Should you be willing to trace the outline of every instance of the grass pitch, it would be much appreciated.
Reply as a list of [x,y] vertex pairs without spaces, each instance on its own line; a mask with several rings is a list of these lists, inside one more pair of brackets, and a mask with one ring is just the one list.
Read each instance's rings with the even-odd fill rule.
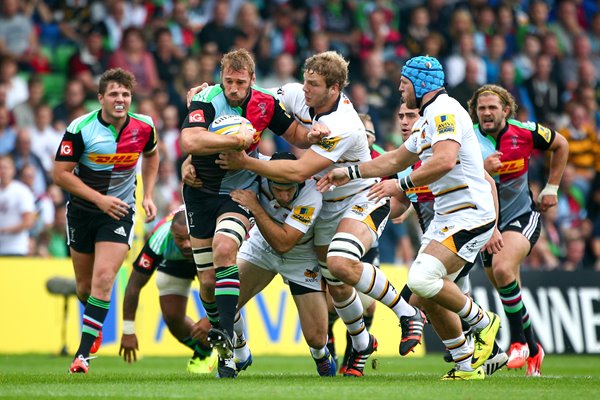
[[440,355],[429,355],[423,358],[378,358],[375,371],[369,364],[364,378],[320,378],[310,357],[256,356],[252,366],[235,380],[220,380],[212,376],[189,375],[185,370],[187,359],[182,357],[146,357],[131,365],[124,363],[120,358],[103,356],[92,361],[89,375],[69,375],[67,371],[71,358],[45,355],[0,355],[0,398],[25,399],[79,399],[96,398],[119,399],[141,398],[148,399],[309,399],[314,400],[345,399],[377,400],[382,399],[500,399],[504,400],[571,399],[596,399],[600,397],[600,356],[547,356],[543,366],[543,378],[524,378],[524,370],[508,371],[504,369],[483,381],[457,382],[438,381],[452,366],[443,362]]

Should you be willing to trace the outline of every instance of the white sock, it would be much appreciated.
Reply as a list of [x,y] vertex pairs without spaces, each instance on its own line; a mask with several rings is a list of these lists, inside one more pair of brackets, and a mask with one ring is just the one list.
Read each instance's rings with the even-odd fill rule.
[[333,302],[334,307],[340,318],[344,322],[352,340],[353,348],[358,351],[362,351],[368,347],[370,338],[369,334],[365,326],[363,316],[363,307],[357,292],[353,290],[352,295],[345,301],[339,303]]

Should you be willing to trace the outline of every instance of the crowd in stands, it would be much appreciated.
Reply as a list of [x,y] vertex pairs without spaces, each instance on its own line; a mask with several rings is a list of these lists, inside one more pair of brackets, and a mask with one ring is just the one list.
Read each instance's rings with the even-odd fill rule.
[[[519,105],[518,120],[535,121],[558,131],[570,142],[569,164],[560,186],[558,206],[545,213],[542,237],[523,267],[538,270],[600,269],[600,114],[600,4],[590,0],[475,0],[465,1],[447,0],[405,1],[383,0],[151,0],[3,0],[0,4],[0,156],[10,155],[15,167],[15,178],[29,188],[35,205],[35,221],[29,228],[30,244],[27,255],[65,257],[65,195],[51,182],[53,158],[65,128],[74,118],[97,108],[96,85],[101,72],[117,66],[132,71],[138,82],[134,95],[134,111],[152,116],[159,135],[161,160],[155,201],[159,209],[158,220],[181,203],[179,166],[183,156],[178,139],[181,120],[186,114],[185,94],[189,88],[203,82],[218,83],[220,55],[235,47],[245,47],[256,56],[257,84],[270,89],[288,82],[301,81],[302,62],[311,54],[334,49],[350,61],[350,83],[346,92],[359,112],[371,115],[379,144],[389,149],[402,144],[397,122],[399,70],[407,58],[424,53],[439,58],[445,67],[448,92],[465,106],[474,91],[484,83],[498,83],[510,91]],[[410,218],[405,227],[388,225],[382,245],[383,262],[410,262],[415,253],[411,242],[418,231]],[[531,160],[530,177],[535,192],[545,185],[546,161],[540,156]],[[264,141],[262,151],[268,153],[288,146],[276,138]],[[3,238],[4,220],[0,217],[0,242]],[[0,206],[0,215],[15,213]]]

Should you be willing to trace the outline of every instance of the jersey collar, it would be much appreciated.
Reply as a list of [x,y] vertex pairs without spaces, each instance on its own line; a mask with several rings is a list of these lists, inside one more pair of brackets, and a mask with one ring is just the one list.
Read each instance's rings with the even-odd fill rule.
[[107,128],[112,132],[116,142],[120,136],[121,132],[127,127],[130,121],[130,117],[128,113],[126,119],[126,120],[121,129],[117,134],[115,127],[103,119],[101,115],[102,111],[101,108],[98,112],[98,119],[101,124]]
[[328,111],[321,113],[317,114],[316,115],[313,107],[309,107],[309,113],[311,117],[311,119],[317,120],[321,117],[332,113],[336,111],[337,111],[339,104],[341,100],[341,93],[340,93],[333,107]]
[[447,94],[446,90],[444,89],[442,89],[435,94],[433,98],[432,98],[426,103],[422,106],[419,112],[420,116],[423,116],[424,114],[425,108],[435,101],[437,98],[439,96],[443,94]]

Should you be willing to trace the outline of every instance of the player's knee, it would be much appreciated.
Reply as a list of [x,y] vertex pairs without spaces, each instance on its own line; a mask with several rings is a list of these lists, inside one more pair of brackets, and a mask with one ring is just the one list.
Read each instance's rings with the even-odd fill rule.
[[312,328],[304,332],[303,332],[305,340],[309,347],[317,349],[323,348],[327,343],[327,329]]
[[[246,237],[247,233],[246,226],[242,220],[233,216],[222,218],[217,224],[215,230],[215,238],[213,242],[213,251],[217,252],[214,246],[214,241],[224,246],[227,244],[237,252],[237,251]],[[217,239],[217,235],[222,235],[232,240],[226,240],[226,241]]]
[[363,243],[355,236],[346,232],[339,232],[334,235],[328,248],[327,257],[327,267],[334,276],[346,281],[344,274],[348,274],[348,270],[352,268],[354,264],[360,263],[360,260],[366,252]]
[[517,274],[514,267],[508,263],[497,260],[499,261],[493,260],[495,261],[492,270],[494,278],[500,287],[505,286],[513,282],[516,278]]
[[429,298],[433,297],[439,293],[443,286],[443,279],[447,274],[446,268],[441,261],[434,257],[424,253],[420,253],[412,264],[408,274],[408,279],[407,284],[412,291],[419,296],[425,298]]
[[215,283],[215,278],[214,274],[204,273],[200,275],[200,296],[203,300],[208,301],[214,297]]

